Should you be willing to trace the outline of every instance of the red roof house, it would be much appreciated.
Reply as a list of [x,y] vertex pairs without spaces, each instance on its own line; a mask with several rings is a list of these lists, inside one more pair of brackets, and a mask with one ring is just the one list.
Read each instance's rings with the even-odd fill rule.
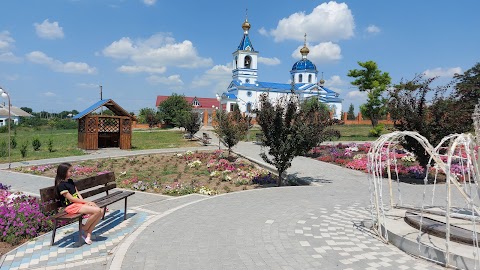
[[[207,109],[211,110],[213,105],[213,107],[218,107],[219,105],[219,101],[215,98],[210,98],[190,97],[185,97],[186,101],[192,105],[194,109]],[[156,107],[158,107],[160,103],[170,97],[168,96],[157,96],[156,103]],[[222,104],[223,108],[221,109],[225,109],[226,104]]]

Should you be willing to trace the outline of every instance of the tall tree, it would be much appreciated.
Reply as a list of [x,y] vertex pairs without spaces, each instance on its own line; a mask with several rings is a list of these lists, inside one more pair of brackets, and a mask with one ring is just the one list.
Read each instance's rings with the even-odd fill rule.
[[235,105],[233,111],[229,113],[223,110],[217,110],[215,117],[217,124],[214,128],[214,132],[216,133],[220,140],[228,149],[230,155],[232,147],[239,143],[238,142],[244,138],[248,130],[249,126],[249,120],[250,120],[248,116],[243,116],[240,111],[238,105]]
[[179,127],[181,124],[182,113],[189,112],[192,110],[192,105],[187,102],[184,96],[173,93],[172,95],[165,100],[159,104],[158,109],[160,118],[165,124]]
[[[450,86],[432,86],[436,78],[426,78],[422,75],[416,75],[412,80],[406,81],[402,80],[399,84],[394,86],[389,92],[390,97],[389,102],[389,110],[396,129],[403,131],[415,131],[428,139],[431,144],[435,146],[440,142],[442,138],[450,134],[464,132],[469,128],[458,124],[456,120],[457,116],[455,111],[456,101],[450,96],[445,95]],[[407,137],[402,144],[405,148],[415,154],[421,166],[425,168],[430,157],[424,150],[422,146],[414,139]]]
[[480,102],[480,62],[471,68],[466,71],[462,74],[456,74],[454,78],[456,82],[455,87],[455,92],[454,96],[456,100],[456,106],[455,110],[457,115],[456,122],[460,125],[466,126],[472,129],[472,115],[474,111],[475,105]]
[[382,95],[387,88],[391,81],[389,74],[378,69],[376,62],[372,61],[368,61],[364,62],[357,62],[364,69],[357,69],[349,70],[348,76],[356,79],[350,84],[357,86],[361,92],[367,92],[368,98],[366,103],[360,106],[360,109],[363,115],[370,118],[373,128],[377,125],[381,116],[385,115],[387,111],[385,105],[387,101]]
[[[284,172],[289,168],[294,157],[305,154],[314,147],[323,141],[334,136],[339,136],[338,132],[328,128],[333,122],[330,118],[328,109],[324,111],[319,102],[306,101],[309,104],[299,103],[297,95],[292,95],[288,98],[280,99],[274,105],[270,100],[267,94],[260,95],[260,108],[257,113],[257,121],[261,128],[264,135],[262,141],[263,144],[261,156],[264,161],[276,167],[279,175],[277,185],[281,186],[284,180],[283,177]],[[268,147],[268,155],[264,151]]]
[[355,120],[354,105],[352,104],[350,104],[349,109],[347,115],[347,119],[345,120]]

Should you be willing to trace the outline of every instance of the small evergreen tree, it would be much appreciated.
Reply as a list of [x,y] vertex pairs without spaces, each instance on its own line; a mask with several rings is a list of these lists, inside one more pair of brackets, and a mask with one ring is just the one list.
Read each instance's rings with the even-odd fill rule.
[[34,150],[34,151],[38,151],[40,148],[41,147],[41,143],[39,139],[38,138],[34,138],[32,142],[32,146]]
[[[279,175],[277,186],[283,185],[283,174],[289,168],[294,157],[306,154],[310,150],[321,142],[334,136],[339,136],[338,131],[328,128],[335,121],[330,119],[328,108],[325,110],[320,102],[307,101],[306,103],[300,104],[296,95],[292,95],[288,98],[281,99],[274,104],[269,99],[267,94],[260,95],[260,108],[257,113],[257,120],[261,128],[264,135],[262,140],[263,144],[261,156],[264,161],[276,167]],[[268,147],[268,155],[264,151]]]
[[349,109],[347,115],[347,119],[345,120],[355,120],[356,116],[355,118],[354,105],[352,104],[350,104]]

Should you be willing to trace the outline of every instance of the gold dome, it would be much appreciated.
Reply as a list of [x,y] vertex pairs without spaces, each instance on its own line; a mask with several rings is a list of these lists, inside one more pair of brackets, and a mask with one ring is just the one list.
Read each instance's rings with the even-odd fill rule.
[[243,30],[247,31],[248,30],[249,30],[251,26],[250,24],[246,19],[245,21],[242,25]]
[[304,47],[300,49],[300,52],[302,55],[310,53],[309,52],[309,50],[306,46],[305,44]]

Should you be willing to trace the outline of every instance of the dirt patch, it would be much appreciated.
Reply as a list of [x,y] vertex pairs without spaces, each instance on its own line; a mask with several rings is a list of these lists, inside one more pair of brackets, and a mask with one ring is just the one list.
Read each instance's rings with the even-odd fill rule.
[[[224,151],[194,152],[187,151],[170,154],[157,154],[141,155],[132,157],[112,158],[77,162],[71,163],[74,167],[74,179],[79,179],[109,171],[115,172],[118,187],[170,195],[183,195],[193,193],[199,193],[209,195],[259,188],[276,186],[277,177],[266,170],[247,160],[233,154],[229,156]],[[57,164],[16,168],[17,171],[38,174],[52,178],[52,184],[56,172]]]

